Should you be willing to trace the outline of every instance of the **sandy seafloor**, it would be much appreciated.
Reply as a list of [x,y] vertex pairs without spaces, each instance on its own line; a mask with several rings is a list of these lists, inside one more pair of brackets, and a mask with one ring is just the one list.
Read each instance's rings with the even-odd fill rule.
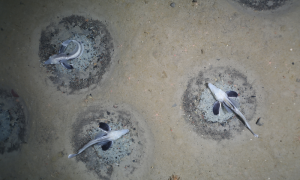
[[[181,180],[204,179],[299,179],[300,175],[300,73],[300,6],[296,1],[282,8],[268,12],[254,11],[231,1],[213,1],[203,0],[193,4],[191,0],[175,1],[175,8],[170,6],[171,1],[131,0],[41,1],[0,1],[0,53],[0,85],[15,90],[23,100],[28,110],[28,140],[19,150],[8,153],[0,154],[0,179],[102,179],[95,171],[88,169],[82,161],[67,158],[68,154],[74,153],[72,138],[75,132],[74,124],[78,120],[78,116],[92,107],[111,108],[116,104],[130,112],[137,122],[145,146],[137,162],[130,156],[125,157],[123,164],[114,165],[111,174],[103,179],[133,179],[166,180],[173,174],[180,176]],[[110,67],[95,88],[86,88],[71,94],[62,93],[49,79],[45,67],[40,67],[39,46],[41,31],[49,25],[71,15],[78,15],[105,22],[110,33],[114,47]],[[213,69],[219,67],[235,69],[244,75],[256,91],[255,112],[247,116],[253,131],[259,135],[258,140],[244,127],[230,137],[216,140],[197,132],[186,116],[183,99],[190,79],[196,77],[199,72],[209,68]],[[219,81],[217,76],[205,80],[205,82]],[[254,124],[260,116],[263,126]],[[134,168],[129,171],[126,162]],[[247,102],[243,110],[247,115]],[[85,98],[92,93],[92,98]]]

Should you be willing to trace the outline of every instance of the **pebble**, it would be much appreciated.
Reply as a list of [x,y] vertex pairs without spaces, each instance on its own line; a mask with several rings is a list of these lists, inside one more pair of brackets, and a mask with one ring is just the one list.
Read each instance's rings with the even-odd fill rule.
[[169,5],[174,8],[176,4],[173,2]]

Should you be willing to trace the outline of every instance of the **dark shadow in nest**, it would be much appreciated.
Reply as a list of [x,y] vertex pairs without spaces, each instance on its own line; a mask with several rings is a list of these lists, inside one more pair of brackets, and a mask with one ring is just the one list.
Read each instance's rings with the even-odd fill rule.
[[21,99],[14,90],[9,91],[4,88],[0,88],[0,127],[1,131],[0,136],[1,141],[0,142],[0,153],[2,154],[6,152],[10,152],[15,151],[20,149],[22,144],[27,142],[27,135],[26,137],[28,127],[26,111],[24,104]]
[[255,0],[233,0],[239,3],[243,6],[245,6],[257,11],[263,11],[274,10],[282,6],[290,0],[287,0]]
[[[77,92],[82,89],[89,88],[95,88],[96,86],[101,80],[103,76],[108,69],[111,63],[111,57],[114,50],[111,36],[104,23],[103,23],[98,20],[88,19],[82,16],[73,15],[68,17],[63,18],[58,24],[52,23],[48,26],[41,33],[39,48],[40,65],[45,67],[49,75],[49,79],[57,86],[57,90],[71,94]],[[45,65],[44,62],[52,55],[57,54],[62,42],[68,39],[72,39],[72,35],[76,36],[75,34],[84,36],[89,41],[93,44],[92,50],[93,50],[94,54],[88,55],[92,58],[85,58],[82,60],[87,62],[83,69],[75,68],[71,70],[62,71],[56,67],[61,65]],[[83,54],[92,52],[89,50],[85,50]],[[75,62],[74,60],[70,60],[69,63]]]
[[204,112],[199,111],[197,107],[200,101],[200,96],[204,89],[208,88],[206,83],[210,83],[214,84],[215,79],[225,82],[229,84],[233,84],[237,86],[239,95],[240,103],[242,109],[240,109],[246,118],[248,122],[252,119],[255,114],[256,110],[256,98],[255,91],[252,84],[249,83],[246,76],[235,69],[228,67],[211,67],[200,72],[196,77],[191,78],[188,82],[187,88],[183,95],[183,101],[182,103],[185,114],[185,118],[186,122],[193,126],[193,128],[196,133],[204,138],[217,140],[218,141],[225,139],[230,139],[240,134],[243,129],[247,129],[247,133],[252,136],[252,135],[244,125],[242,121],[235,116],[229,119],[224,123],[214,123],[207,121],[204,117]]

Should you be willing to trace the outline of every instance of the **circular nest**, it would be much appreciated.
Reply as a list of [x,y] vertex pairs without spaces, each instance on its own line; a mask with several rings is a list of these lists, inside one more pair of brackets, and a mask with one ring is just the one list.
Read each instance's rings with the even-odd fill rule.
[[213,103],[216,101],[207,86],[207,83],[211,83],[224,90],[224,91],[233,90],[239,94],[238,99],[240,105],[239,109],[244,115],[248,121],[252,119],[256,111],[256,95],[255,90],[252,85],[247,80],[247,76],[234,69],[227,67],[218,67],[211,68],[200,71],[198,75],[190,79],[186,90],[183,95],[183,106],[185,113],[185,118],[186,122],[192,125],[197,134],[205,138],[211,138],[215,140],[229,139],[240,133],[245,127],[243,123],[233,114],[228,112],[229,116],[217,117],[212,112]]
[[75,157],[76,159],[85,163],[87,169],[94,172],[102,179],[110,179],[115,168],[124,168],[123,173],[129,176],[135,174],[136,170],[143,167],[142,160],[146,154],[147,150],[145,148],[150,141],[150,139],[145,139],[145,132],[141,126],[141,123],[137,121],[137,117],[127,110],[120,107],[115,106],[110,108],[92,107],[88,108],[87,110],[79,114],[73,127],[72,143],[74,154],[88,142],[94,138],[101,130],[99,128],[99,122],[103,122],[108,124],[112,130],[129,129],[129,132],[113,142],[113,145],[108,150],[104,151],[102,150],[101,146],[95,145],[88,148],[80,154]]
[[20,98],[14,90],[9,91],[5,89],[0,88],[0,153],[2,154],[6,152],[11,152],[20,149],[21,145],[26,142],[25,137],[27,123],[26,122],[26,117],[24,111],[24,105],[20,103]]
[[[41,33],[39,48],[40,66],[45,68],[48,74],[49,79],[56,85],[58,90],[64,93],[72,93],[77,92],[82,89],[96,87],[97,83],[101,80],[106,71],[109,67],[111,60],[111,55],[114,49],[111,36],[105,24],[97,20],[88,19],[81,16],[72,15],[68,17],[63,18],[58,24],[52,23],[48,26]],[[70,39],[82,42],[84,46],[84,53],[79,57],[68,61],[68,63],[73,65],[74,69],[69,70],[65,68],[60,64],[46,65],[43,63],[51,56],[58,53],[62,43],[63,42]],[[70,53],[75,47],[71,42],[64,53]]]

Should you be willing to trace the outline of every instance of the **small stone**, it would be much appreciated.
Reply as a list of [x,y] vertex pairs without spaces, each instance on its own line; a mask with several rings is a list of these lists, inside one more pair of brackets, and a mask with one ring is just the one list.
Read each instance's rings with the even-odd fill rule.
[[294,62],[292,62],[292,65],[294,65]]
[[169,5],[174,8],[176,4],[173,2]]

